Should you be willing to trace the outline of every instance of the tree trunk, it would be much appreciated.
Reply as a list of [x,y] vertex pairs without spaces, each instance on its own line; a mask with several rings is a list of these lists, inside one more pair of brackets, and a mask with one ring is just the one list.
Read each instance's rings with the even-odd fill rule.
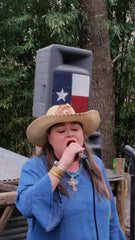
[[116,151],[114,139],[115,119],[115,102],[113,84],[113,75],[111,62],[110,51],[110,46],[109,33],[105,25],[105,22],[107,18],[106,1],[104,0],[85,0],[80,2],[80,7],[84,10],[87,15],[87,19],[84,25],[85,27],[82,32],[82,48],[92,50],[94,59],[93,60],[93,69],[91,86],[90,103],[90,109],[95,109],[99,111],[101,119],[101,122],[99,131],[101,132],[102,140],[102,159],[106,167],[112,168],[112,164],[113,160],[116,156]]

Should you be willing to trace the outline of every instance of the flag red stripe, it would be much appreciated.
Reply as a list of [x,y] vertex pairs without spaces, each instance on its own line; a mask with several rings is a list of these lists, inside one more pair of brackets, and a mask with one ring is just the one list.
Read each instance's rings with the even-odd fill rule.
[[72,94],[71,101],[71,105],[74,109],[76,113],[79,113],[88,111],[88,106],[89,98],[87,97],[77,96],[73,96]]

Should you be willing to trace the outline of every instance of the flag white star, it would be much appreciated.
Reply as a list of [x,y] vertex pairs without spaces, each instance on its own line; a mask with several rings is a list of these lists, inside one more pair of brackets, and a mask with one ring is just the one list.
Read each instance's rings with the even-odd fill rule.
[[69,94],[66,92],[65,93],[63,87],[60,92],[56,92],[56,93],[58,96],[57,101],[60,101],[62,99],[64,101],[65,101],[65,97]]

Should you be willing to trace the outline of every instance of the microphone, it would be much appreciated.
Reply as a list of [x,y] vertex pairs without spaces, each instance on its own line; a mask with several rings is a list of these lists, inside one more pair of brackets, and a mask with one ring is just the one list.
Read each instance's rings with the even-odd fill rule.
[[135,149],[133,145],[133,148],[128,145],[127,144],[124,148],[124,152],[129,156],[132,158],[135,157]]
[[[79,152],[76,154],[76,158],[81,158],[82,160],[86,160],[87,158],[85,154],[81,152]],[[76,142],[72,140],[68,142],[67,145],[68,147],[72,142]]]
[[86,160],[87,158],[85,154],[81,152],[79,152],[76,154],[76,158],[78,158],[78,157],[82,159],[82,160]]

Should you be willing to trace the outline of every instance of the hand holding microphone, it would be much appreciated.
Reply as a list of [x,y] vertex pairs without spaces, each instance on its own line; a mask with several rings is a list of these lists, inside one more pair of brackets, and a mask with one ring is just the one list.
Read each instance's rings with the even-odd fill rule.
[[[85,154],[82,152],[77,152],[75,156],[75,158],[82,158],[80,159],[85,160],[87,158]],[[74,143],[74,141],[69,141],[67,145],[68,146],[72,143]],[[76,149],[75,148],[75,150],[76,150]]]
[[81,146],[81,145],[76,142],[72,140],[71,140],[67,142],[67,146],[64,151],[60,160],[60,162],[65,168],[66,169],[70,168],[72,166],[73,162],[80,161],[81,158],[82,160],[86,159],[86,157],[84,153],[83,152],[85,148]]

